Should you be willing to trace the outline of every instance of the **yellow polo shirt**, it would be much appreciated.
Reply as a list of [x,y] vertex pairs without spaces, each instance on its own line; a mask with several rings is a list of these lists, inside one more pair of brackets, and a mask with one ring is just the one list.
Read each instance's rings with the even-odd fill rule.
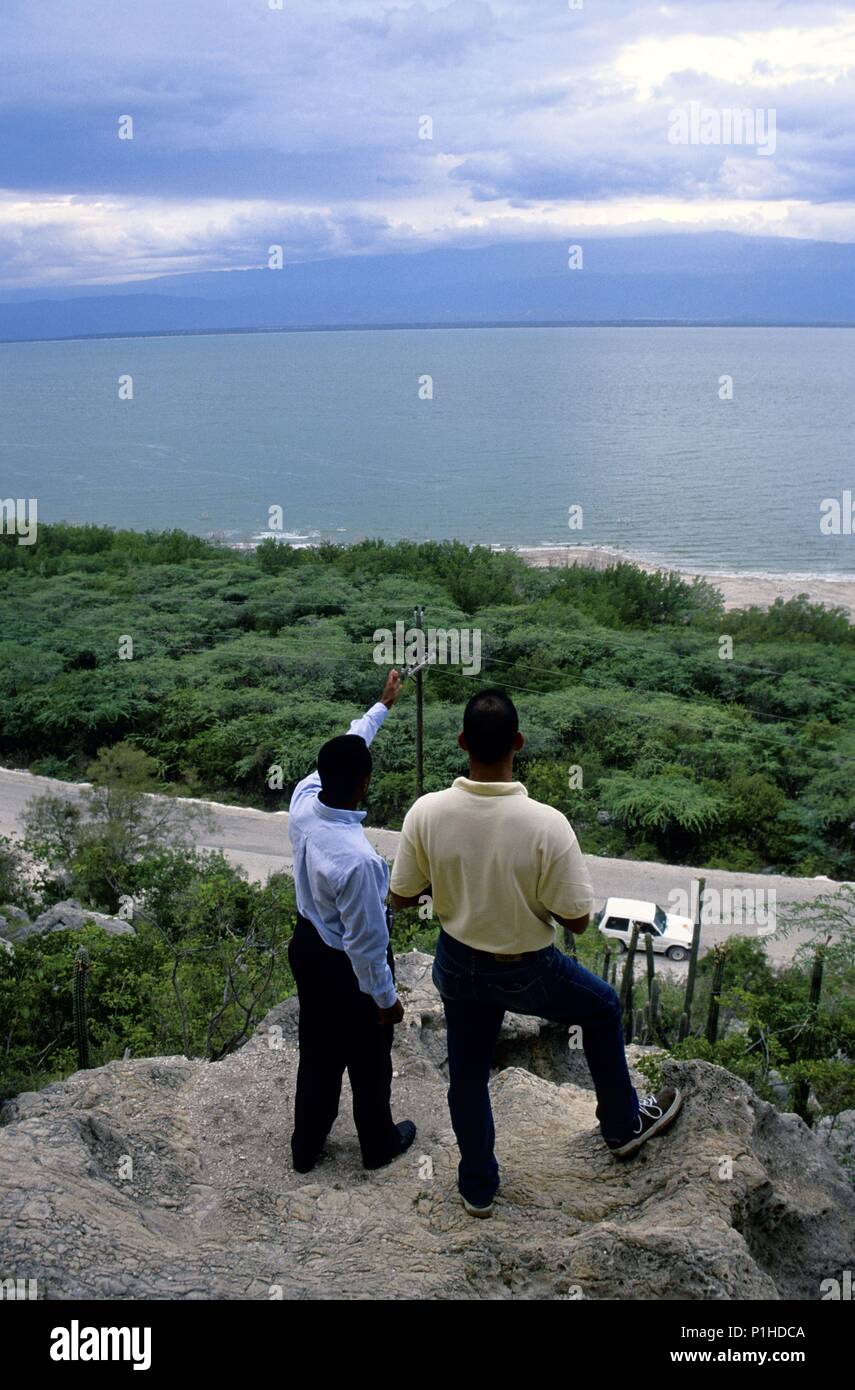
[[593,902],[591,883],[580,847],[568,820],[558,810],[530,798],[521,782],[480,782],[459,776],[450,788],[419,797],[405,817],[391,879],[391,891],[403,897],[414,897],[431,885],[434,910],[446,932],[471,947],[490,952],[511,954],[545,948],[555,941],[551,912],[572,920],[590,912]]

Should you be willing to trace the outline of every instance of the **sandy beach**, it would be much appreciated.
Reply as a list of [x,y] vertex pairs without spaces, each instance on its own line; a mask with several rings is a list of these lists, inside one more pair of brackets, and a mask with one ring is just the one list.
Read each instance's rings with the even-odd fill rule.
[[[855,621],[855,576],[850,580],[825,579],[812,576],[760,576],[725,573],[706,573],[697,576],[707,580],[723,593],[725,610],[753,606],[768,607],[778,598],[789,599],[803,593],[813,602],[841,608],[848,612],[850,621]],[[599,569],[622,560],[647,571],[672,569],[690,579],[694,577],[694,572],[676,567],[659,566],[618,551],[603,547],[567,546],[520,547],[515,552],[527,563],[539,567],[581,565]]]

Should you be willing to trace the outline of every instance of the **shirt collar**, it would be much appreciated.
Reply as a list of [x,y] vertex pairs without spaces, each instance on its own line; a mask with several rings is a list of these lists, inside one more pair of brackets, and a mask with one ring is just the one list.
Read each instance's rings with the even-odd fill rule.
[[528,795],[527,788],[519,781],[504,782],[491,782],[477,781],[461,775],[453,781],[452,786],[464,791],[483,796]]
[[330,807],[321,802],[317,796],[313,802],[315,814],[325,821],[341,824],[359,824],[367,818],[367,810],[352,810]]

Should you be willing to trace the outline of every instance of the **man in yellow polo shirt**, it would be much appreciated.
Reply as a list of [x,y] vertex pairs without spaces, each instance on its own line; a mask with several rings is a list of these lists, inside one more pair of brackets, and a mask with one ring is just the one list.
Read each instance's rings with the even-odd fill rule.
[[530,798],[523,784],[513,779],[513,758],[524,744],[514,703],[500,690],[485,690],[472,697],[465,709],[459,745],[469,756],[469,775],[457,778],[449,789],[421,796],[406,815],[391,879],[393,907],[410,906],[428,891],[441,926],[432,976],[443,1001],[447,1024],[450,1114],[461,1154],[457,1185],[471,1215],[490,1216],[499,1178],[488,1084],[493,1053],[506,1009],[578,1027],[598,1098],[597,1115],[606,1145],[622,1158],[673,1122],[682,1100],[674,1087],[639,1101],[627,1071],[619,1000],[612,987],[555,947],[555,920],[578,935],[586,929],[594,897],[584,858],[568,820],[557,810]]

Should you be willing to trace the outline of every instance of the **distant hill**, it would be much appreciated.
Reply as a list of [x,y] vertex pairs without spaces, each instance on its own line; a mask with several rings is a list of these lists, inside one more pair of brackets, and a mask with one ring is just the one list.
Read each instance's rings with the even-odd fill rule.
[[[45,295],[35,290],[0,292],[0,340],[105,335],[400,324],[636,322],[855,324],[855,245],[774,238],[749,238],[726,232],[637,237],[563,238],[550,242],[345,258],[266,269],[172,275],[135,283],[93,287],[74,286]],[[575,242],[583,247],[584,269],[568,269],[567,247]]]

